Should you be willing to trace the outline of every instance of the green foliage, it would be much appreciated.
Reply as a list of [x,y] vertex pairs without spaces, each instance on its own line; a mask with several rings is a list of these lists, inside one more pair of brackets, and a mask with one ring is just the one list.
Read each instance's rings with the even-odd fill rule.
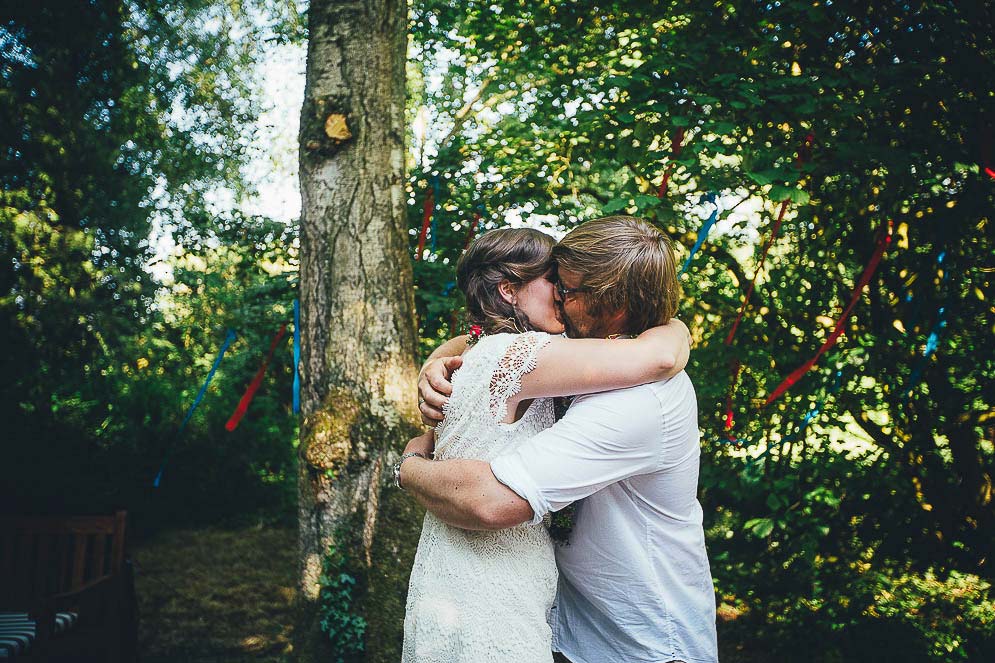
[[[279,353],[246,420],[233,435],[221,429],[280,322],[287,319],[293,288],[295,228],[218,209],[208,199],[221,188],[237,196],[246,191],[241,175],[258,106],[250,72],[267,29],[255,14],[263,8],[224,1],[12,3],[0,29],[0,129],[7,140],[0,162],[0,322],[6,345],[0,411],[11,443],[0,450],[0,465],[14,469],[2,492],[5,510],[83,512],[128,508],[139,525],[157,527],[177,519],[213,519],[270,504],[285,512],[293,497],[294,454],[290,443],[297,426],[288,410],[290,367],[286,349]],[[178,426],[211,365],[227,327],[240,333],[202,405],[181,438]],[[162,489],[150,492],[151,481],[165,457],[169,458]],[[159,246],[169,237],[178,245],[170,256]]]
[[[486,203],[490,228],[512,215],[563,229],[605,213],[638,213],[666,230],[687,255],[705,215],[698,202],[708,192],[719,193],[720,220],[684,279],[683,317],[696,337],[689,372],[695,380],[704,444],[702,483],[713,570],[720,593],[749,612],[748,626],[770,649],[785,652],[815,632],[831,636],[846,624],[854,639],[825,654],[860,656],[858,623],[889,629],[913,659],[959,638],[967,651],[990,646],[990,631],[955,620],[945,637],[924,613],[874,618],[839,607],[856,590],[903,582],[910,595],[926,590],[925,578],[958,572],[976,588],[992,576],[995,368],[991,211],[995,206],[995,188],[978,164],[993,155],[992,76],[975,73],[995,60],[992,15],[976,5],[941,3],[809,3],[547,2],[427,0],[414,6],[412,48],[418,75],[410,113],[428,115],[425,157],[412,169],[411,234],[415,241],[429,173],[439,173],[448,206],[436,249],[416,267],[423,335],[433,340],[447,330],[424,323],[446,309],[442,293],[477,203]],[[767,394],[817,350],[838,318],[873,250],[875,235],[890,227],[892,242],[833,351],[780,399],[763,408]],[[779,239],[773,244],[732,346],[724,343],[783,200],[788,205]],[[870,588],[850,605],[885,607]],[[724,431],[725,407],[731,394],[735,426]],[[729,367],[734,359],[744,367],[734,388]],[[662,200],[655,195],[667,168],[670,182]],[[818,402],[820,412],[801,430],[801,423]],[[844,371],[839,389],[829,386],[837,370]],[[680,155],[671,148],[684,130]],[[929,339],[936,351],[923,358]]]
[[[712,569],[720,599],[739,616],[723,627],[787,659],[821,637],[824,660],[901,657],[911,660],[988,660],[992,657],[991,534],[994,529],[995,313],[992,218],[995,188],[984,168],[992,159],[993,17],[977,3],[825,3],[550,2],[425,0],[413,4],[409,94],[409,235],[415,251],[426,193],[438,177],[437,210],[425,257],[414,264],[422,352],[463,329],[454,269],[479,211],[479,233],[518,218],[562,231],[603,213],[641,214],[669,232],[683,259],[708,211],[700,208],[702,193],[719,193],[720,219],[685,278],[682,316],[696,336],[689,372],[695,380],[704,442],[701,481]],[[248,415],[234,434],[221,429],[290,308],[296,287],[297,227],[239,214],[214,201],[247,193],[243,173],[259,103],[250,71],[264,43],[304,39],[303,2],[96,0],[77,4],[14,3],[0,29],[0,129],[7,140],[0,161],[0,323],[5,339],[0,414],[5,424],[3,509],[95,511],[127,506],[142,526],[225,517],[266,506],[287,514],[294,498],[296,420],[290,411],[290,342],[279,349]],[[359,578],[334,551],[326,574],[336,611],[327,622],[352,646],[394,634],[403,603],[384,586],[360,592],[343,577]],[[780,399],[762,408],[766,395],[819,347],[847,302],[879,231],[890,224],[893,240],[834,349]],[[732,345],[724,343],[783,200],[788,210]],[[175,433],[230,327],[239,335],[182,437]],[[394,574],[408,567],[417,532],[394,545],[378,534],[373,543]],[[168,452],[163,488],[151,493],[148,485]],[[732,388],[729,366],[735,358],[744,368]],[[671,174],[664,197],[656,195],[665,169]],[[730,394],[735,426],[723,426]],[[176,245],[166,256],[157,243],[166,236]],[[356,600],[371,623],[363,632]]]
[[335,663],[344,663],[353,659],[356,655],[364,650],[367,622],[363,617],[355,613],[355,602],[356,578],[348,570],[350,566],[349,559],[336,546],[332,546],[323,560],[322,574],[319,579],[320,588],[318,613],[321,623],[321,629],[328,637],[336,654]]

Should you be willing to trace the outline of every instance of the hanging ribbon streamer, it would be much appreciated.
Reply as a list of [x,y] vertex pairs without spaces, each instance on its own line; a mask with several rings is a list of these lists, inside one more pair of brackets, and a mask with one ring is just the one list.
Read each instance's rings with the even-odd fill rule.
[[[947,324],[946,315],[946,306],[941,306],[938,310],[935,322],[931,329],[924,348],[922,357],[913,368],[910,373],[909,384],[904,393],[907,401],[910,397],[913,391],[921,380],[923,372],[931,356],[937,351],[940,337]],[[950,270],[943,267],[947,251],[941,251],[938,255],[936,261],[937,269],[942,271],[939,286],[941,290],[948,279]],[[923,298],[917,298],[915,309],[909,321],[914,321],[918,316],[918,312]]]
[[886,228],[882,230],[879,234],[875,249],[854,290],[850,300],[828,338],[811,359],[787,376],[781,383],[766,399],[765,406],[770,404],[779,397],[807,373],[827,350],[834,346],[839,337],[843,333],[845,323],[861,296],[863,288],[868,284],[879,263],[886,248],[891,243],[891,221]]
[[465,251],[476,236],[477,231],[482,214],[483,209],[483,205],[478,205],[474,212],[473,219],[465,241],[463,249]]
[[[840,389],[842,385],[842,370],[836,370],[832,388],[816,403],[814,408],[810,409],[806,414],[797,430],[783,438],[782,443],[789,442],[801,436],[806,430],[809,425],[823,410],[825,403],[829,396],[837,393]],[[757,456],[749,459],[748,465],[752,465],[758,462],[766,456],[770,451],[772,447],[769,439],[763,451]]]
[[292,410],[294,414],[299,414],[300,410],[300,372],[299,367],[300,363],[301,347],[300,309],[299,300],[295,299],[293,304],[294,318],[293,353],[294,372]]
[[[905,295],[905,302],[910,302],[915,301],[912,311],[907,317],[909,324],[909,330],[914,329],[919,318],[923,304],[923,297],[916,297],[910,292]],[[946,282],[949,272],[943,268],[946,252],[942,250],[938,255],[936,261],[937,269],[942,271],[941,286]],[[904,322],[903,325],[902,333],[907,335],[908,331],[904,327]]]
[[689,254],[678,275],[679,276],[686,272],[694,256],[703,244],[711,228],[717,219],[719,209],[716,200],[716,194],[710,193],[705,196],[706,201],[714,205],[714,209],[709,217],[700,228],[696,241]]
[[[226,334],[226,337],[212,366],[201,388],[187,412],[176,434],[177,438],[190,420],[194,412],[202,400],[230,344],[235,341],[236,335],[234,331],[229,329]],[[168,459],[168,453],[162,463],[153,482],[153,486],[158,488],[163,474],[164,468]]]
[[433,177],[432,180],[433,192],[433,196],[435,203],[435,209],[431,221],[431,239],[430,250],[434,253],[437,247],[437,241],[438,237],[437,230],[437,222],[439,207],[439,202],[441,199],[439,181],[437,177]]
[[428,191],[423,206],[423,219],[418,241],[415,258],[416,262],[422,259],[425,243],[431,221],[434,215],[435,200],[434,189]]
[[982,161],[981,165],[984,173],[988,175],[991,179],[995,180],[995,170],[991,161],[992,135],[992,128],[989,126],[984,128],[981,147],[982,153]]
[[274,353],[277,346],[285,334],[287,323],[283,323],[271,344],[268,353],[259,369],[243,395],[238,405],[225,426],[229,432],[234,431],[243,417],[256,392],[261,384],[269,363]]
[[938,312],[938,317],[937,321],[932,328],[926,342],[922,357],[913,369],[910,374],[909,386],[906,392],[906,399],[910,398],[914,389],[922,379],[922,375],[931,357],[938,350],[940,337],[947,324],[946,317],[946,307],[941,307]]
[[[788,200],[784,200],[781,204],[771,231],[771,235],[763,247],[759,262],[744,297],[743,302],[725,341],[727,348],[731,346],[739,325],[746,311],[755,288],[755,283],[765,263],[766,258],[772,246],[779,234],[788,204]],[[732,377],[726,407],[725,427],[727,431],[731,430],[734,422],[733,416],[733,402],[742,365],[738,359],[734,359],[731,368]],[[815,138],[814,133],[808,132],[798,152],[795,162],[796,170],[801,171],[805,163],[811,160],[813,143]],[[729,439],[734,439],[731,433]]]
[[658,191],[658,198],[663,199],[666,194],[672,167],[674,163],[680,156],[683,146],[683,142],[685,135],[685,127],[679,127],[676,131],[671,143],[671,156],[664,171]]
[[[731,371],[732,379],[726,401],[726,409],[724,426],[726,431],[731,431],[734,424],[733,399],[737,387],[742,366],[740,360],[733,358],[731,365]],[[729,439],[732,440],[736,439],[728,432]]]
[[[769,251],[779,234],[788,204],[788,200],[784,200],[781,204],[774,224],[771,231],[771,235],[765,244],[756,270],[748,288],[741,307],[725,342],[727,346],[731,344],[743,316],[749,305],[750,298],[754,290],[756,280],[763,267]],[[815,136],[810,132],[806,136],[796,158],[796,169],[800,171],[805,163],[811,160],[811,151]]]
[[744,314],[748,307],[750,299],[754,290],[756,280],[762,269],[769,251],[777,237],[779,233],[787,207],[789,201],[785,200],[781,204],[774,224],[772,228],[771,234],[762,251],[760,260],[747,290],[742,304],[732,327],[724,342],[727,346],[731,345],[733,339]]

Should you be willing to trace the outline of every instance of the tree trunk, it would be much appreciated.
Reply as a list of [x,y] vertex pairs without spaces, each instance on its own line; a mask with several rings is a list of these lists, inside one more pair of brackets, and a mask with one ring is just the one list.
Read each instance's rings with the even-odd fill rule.
[[323,561],[333,546],[344,557],[333,570],[336,579],[342,571],[356,578],[352,601],[339,600],[331,606],[337,617],[360,617],[367,621],[365,654],[347,655],[343,658],[397,661],[405,593],[419,518],[410,501],[388,486],[392,465],[400,448],[417,427],[414,308],[403,185],[404,116],[407,7],[404,0],[311,0],[306,85],[300,125],[300,173],[302,197],[300,290],[302,334],[302,411],[299,480],[300,553],[300,609],[295,648],[299,661],[333,661],[344,654],[321,630],[318,598]]

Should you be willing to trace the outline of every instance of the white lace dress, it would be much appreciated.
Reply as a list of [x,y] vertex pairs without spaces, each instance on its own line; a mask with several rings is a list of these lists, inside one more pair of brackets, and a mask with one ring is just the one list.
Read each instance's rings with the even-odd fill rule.
[[[553,546],[545,526],[526,524],[497,532],[469,531],[449,526],[430,513],[425,518],[411,576],[407,600],[402,661],[408,663],[534,663],[551,661],[551,634],[546,617],[555,596],[557,577]],[[507,398],[519,392],[522,377],[535,367],[537,351],[549,341],[549,334],[531,332],[524,334],[500,334],[485,336],[465,353],[463,365],[453,376],[453,391],[442,423],[436,428],[436,457],[488,460],[554,424],[553,400],[536,398],[518,421],[505,425]]]

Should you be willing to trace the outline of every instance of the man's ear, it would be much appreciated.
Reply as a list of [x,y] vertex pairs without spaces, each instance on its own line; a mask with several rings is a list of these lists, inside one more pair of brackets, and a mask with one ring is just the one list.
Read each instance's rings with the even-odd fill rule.
[[508,303],[514,305],[517,301],[516,289],[508,279],[502,279],[498,285],[498,291],[501,297]]

